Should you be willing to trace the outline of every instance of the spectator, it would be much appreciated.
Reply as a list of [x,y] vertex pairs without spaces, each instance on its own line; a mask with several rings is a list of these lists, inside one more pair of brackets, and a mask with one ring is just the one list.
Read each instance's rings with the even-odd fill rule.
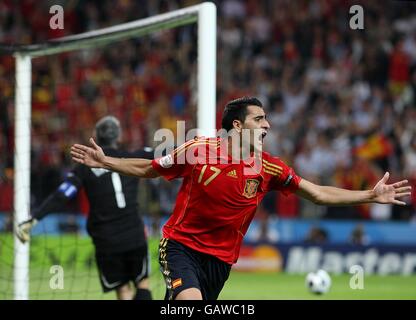
[[326,230],[322,228],[314,226],[310,229],[310,230],[305,239],[305,242],[311,244],[315,244],[320,245],[325,244],[328,240],[328,234]]
[[6,214],[6,219],[4,229],[4,231],[11,231],[12,229],[13,223],[12,219],[13,215],[12,216],[13,208],[13,169],[9,168],[5,168],[4,172],[0,178],[0,212]]
[[370,240],[368,236],[366,235],[364,227],[362,224],[357,224],[351,233],[350,237],[349,242],[354,245],[368,245],[370,242]]

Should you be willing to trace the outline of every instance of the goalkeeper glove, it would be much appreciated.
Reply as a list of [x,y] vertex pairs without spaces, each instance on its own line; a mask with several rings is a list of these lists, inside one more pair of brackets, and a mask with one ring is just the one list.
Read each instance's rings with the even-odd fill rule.
[[30,219],[25,221],[24,221],[17,226],[15,231],[16,235],[21,242],[24,243],[30,240],[30,234],[31,230],[37,223],[37,219],[33,218]]

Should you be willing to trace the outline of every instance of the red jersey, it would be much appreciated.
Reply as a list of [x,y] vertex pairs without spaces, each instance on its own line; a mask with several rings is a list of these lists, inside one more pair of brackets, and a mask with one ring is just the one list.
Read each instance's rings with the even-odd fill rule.
[[242,240],[254,216],[257,207],[267,192],[271,190],[278,190],[287,195],[297,190],[301,179],[295,172],[278,158],[263,151],[257,171],[252,170],[255,162],[241,161],[232,164],[232,159],[222,147],[225,140],[217,138],[197,138],[186,143],[167,156],[153,160],[152,165],[157,172],[168,180],[181,177],[184,179],[178,195],[173,213],[163,228],[163,237],[175,240],[197,251],[212,255],[227,263],[232,264],[237,261]]

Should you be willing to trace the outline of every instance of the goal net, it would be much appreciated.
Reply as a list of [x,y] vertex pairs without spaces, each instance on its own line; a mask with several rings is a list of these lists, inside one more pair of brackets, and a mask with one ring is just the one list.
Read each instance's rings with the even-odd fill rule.
[[[215,129],[216,24],[216,7],[212,2],[193,6],[106,28],[53,40],[46,43],[13,47],[10,53],[15,58],[14,163],[9,179],[14,181],[13,217],[2,214],[0,218],[0,299],[115,299],[115,293],[102,294],[95,261],[94,248],[86,230],[89,203],[82,191],[59,211],[48,215],[33,228],[31,241],[23,245],[12,233],[13,226],[27,219],[31,211],[59,186],[64,175],[73,166],[68,151],[73,142],[88,143],[88,139],[93,133],[96,121],[106,115],[116,116],[120,121],[122,129],[122,145],[131,151],[146,146],[155,147],[154,134],[160,128],[171,129],[175,134],[178,120],[184,120],[186,129],[197,128],[200,135],[211,136]],[[163,299],[165,289],[157,260],[161,213],[168,213],[175,195],[175,187],[157,179],[153,181],[140,181],[138,198],[149,236],[149,252],[151,256],[151,288],[155,299]]]

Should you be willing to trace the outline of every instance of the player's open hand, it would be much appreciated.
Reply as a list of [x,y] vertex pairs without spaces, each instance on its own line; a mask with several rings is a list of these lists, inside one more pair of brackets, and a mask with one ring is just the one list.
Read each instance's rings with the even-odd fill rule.
[[30,241],[31,233],[32,228],[37,224],[37,219],[32,218],[18,224],[15,229],[15,233],[19,240],[23,243]]
[[84,146],[86,145],[74,144],[71,148],[71,153],[72,159],[76,162],[95,168],[102,168],[104,165],[105,155],[101,147],[96,144],[93,138],[90,138],[90,142],[93,147]]
[[404,180],[397,182],[393,184],[387,184],[387,180],[389,179],[389,172],[386,172],[384,176],[376,185],[373,189],[375,196],[375,202],[379,203],[388,204],[406,205],[406,203],[397,199],[405,197],[410,196],[411,192],[411,186],[408,185],[408,180]]

